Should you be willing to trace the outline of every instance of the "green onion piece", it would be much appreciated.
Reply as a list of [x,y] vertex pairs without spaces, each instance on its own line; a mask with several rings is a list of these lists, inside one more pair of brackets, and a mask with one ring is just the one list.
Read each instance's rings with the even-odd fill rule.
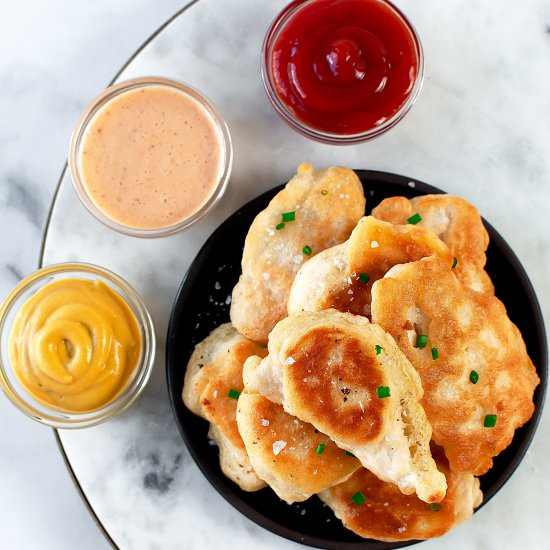
[[352,501],[358,506],[359,506],[365,501],[365,497],[362,493],[358,491],[352,497]]
[[324,452],[325,448],[325,445],[323,444],[319,444],[316,450],[316,454],[320,455]]
[[377,388],[377,394],[379,398],[385,398],[390,397],[390,388],[386,386],[381,386]]
[[484,427],[491,428],[496,426],[497,419],[497,415],[486,415],[484,421]]
[[422,217],[417,213],[415,213],[415,214],[407,219],[407,222],[410,224],[415,225],[419,223],[422,219]]
[[421,334],[417,336],[416,343],[416,347],[419,348],[425,348],[428,342],[428,337],[425,335]]
[[458,259],[455,257],[453,257],[453,263],[451,268],[454,269],[457,265],[458,263]]
[[365,273],[361,273],[359,277],[358,276],[358,280],[364,284],[368,283],[369,279],[370,281],[370,277],[369,275]]
[[382,351],[383,350],[382,346],[378,345],[375,345],[376,355],[379,355]]
[[478,382],[479,378],[479,374],[474,370],[472,370],[469,375],[469,379],[472,384],[476,384]]
[[439,354],[437,348],[432,348],[431,351],[432,356],[433,360],[437,360],[439,358]]
[[228,393],[228,397],[234,399],[238,399],[240,395],[240,392],[236,390],[232,389],[230,389]]
[[291,212],[286,212],[282,214],[282,220],[283,222],[287,222],[294,221],[295,219],[295,212],[293,211],[289,211]]
[[439,503],[431,503],[429,506],[431,511],[437,512],[441,511],[442,507],[443,506]]
[[321,190],[321,195],[325,196],[326,195],[328,194],[328,191],[326,190]]
[[348,451],[345,452],[346,456],[349,456],[355,458],[355,455],[352,453]]
[[281,222],[282,223],[280,223],[276,225],[276,229],[279,230],[283,229],[285,226],[285,224]]
[[308,256],[312,254],[312,249],[309,245],[305,245],[302,249],[303,254],[308,255]]

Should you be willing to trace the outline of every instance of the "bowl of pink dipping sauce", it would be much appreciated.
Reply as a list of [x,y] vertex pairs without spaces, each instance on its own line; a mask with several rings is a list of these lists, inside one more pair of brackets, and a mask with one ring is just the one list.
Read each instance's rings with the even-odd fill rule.
[[139,237],[157,237],[169,235],[183,229],[203,217],[223,195],[228,182],[232,164],[232,143],[226,123],[212,104],[199,92],[186,84],[160,77],[145,77],[126,81],[108,88],[89,105],[82,115],[72,135],[68,162],[74,188],[86,208],[102,223],[122,233]]

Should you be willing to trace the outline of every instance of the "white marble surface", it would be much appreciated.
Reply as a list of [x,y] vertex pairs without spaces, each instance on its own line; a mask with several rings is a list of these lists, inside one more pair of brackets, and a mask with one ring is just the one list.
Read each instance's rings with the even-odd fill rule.
[[[76,200],[67,180],[62,185],[46,244],[46,263],[71,259],[94,261],[117,270],[139,288],[154,315],[162,347],[170,306],[178,284],[194,254],[217,223],[252,196],[287,178],[302,159],[321,165],[334,163],[404,173],[470,199],[512,245],[531,277],[547,319],[550,312],[549,264],[550,260],[546,210],[550,207],[550,104],[547,91],[550,87],[550,6],[544,0],[500,1],[498,14],[490,6],[464,0],[444,4],[435,0],[395,2],[410,15],[422,38],[426,56],[426,82],[413,111],[391,132],[371,143],[342,148],[319,145],[292,132],[274,115],[261,89],[258,67],[259,47],[266,25],[285,1],[201,0],[165,30],[129,67],[122,77],[156,73],[185,80],[203,90],[223,112],[234,136],[236,159],[232,183],[222,203],[204,220],[186,232],[163,240],[143,241],[115,235],[92,220]],[[172,420],[165,395],[163,357],[160,353],[151,383],[142,398],[116,421],[90,430],[62,433],[62,439],[77,476],[101,521],[121,548],[206,548],[230,542],[245,548],[289,548],[298,546],[267,533],[232,510],[204,480],[184,448]],[[26,106],[22,85],[9,79],[15,69],[7,64],[2,106],[12,124],[2,129],[0,206],[2,230],[2,290],[4,295],[19,276],[34,269],[44,215],[64,150],[71,124],[49,136],[59,117],[72,123],[85,102],[100,89],[108,77],[90,90],[78,79],[91,77],[87,71],[62,73],[66,80],[40,88],[40,78],[33,80],[32,105],[38,108],[32,117],[17,116],[16,109]],[[2,519],[14,517],[0,533],[0,546],[19,547],[74,547],[78,530],[85,533],[81,547],[107,545],[84,519],[85,511],[66,477],[59,474],[61,460],[52,452],[51,432],[20,418],[3,399],[0,406],[9,423],[2,444],[2,492]],[[526,459],[506,487],[468,523],[439,540],[423,544],[424,548],[545,548],[545,521],[549,513],[549,419],[546,413]],[[28,515],[44,529],[41,538],[21,532]],[[106,49],[105,28],[99,26],[88,39]],[[34,69],[46,53],[30,50],[29,58]],[[39,134],[43,139],[22,141],[23,131]],[[58,155],[47,183],[44,166]],[[90,62],[101,55],[91,56],[84,46],[78,54]],[[74,26],[68,25],[64,31],[75,37]],[[116,36],[117,25],[109,19],[111,32]],[[75,17],[87,20],[83,8]]]

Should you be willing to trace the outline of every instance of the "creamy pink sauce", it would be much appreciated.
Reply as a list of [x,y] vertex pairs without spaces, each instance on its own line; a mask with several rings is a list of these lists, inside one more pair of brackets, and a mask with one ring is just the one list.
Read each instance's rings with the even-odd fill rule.
[[102,107],[90,122],[83,139],[79,161],[82,183],[95,204],[107,217],[120,224],[139,229],[154,229],[168,227],[180,222],[197,212],[213,193],[223,170],[221,136],[210,114],[198,101],[184,93],[161,85],[152,85],[122,93]]

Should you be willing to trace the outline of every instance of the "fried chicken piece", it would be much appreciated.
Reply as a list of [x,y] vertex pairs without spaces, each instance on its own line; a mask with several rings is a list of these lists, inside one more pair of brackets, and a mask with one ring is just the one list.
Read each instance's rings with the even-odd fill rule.
[[478,211],[473,205],[464,199],[456,196],[444,194],[418,196],[410,200],[404,197],[391,197],[382,201],[372,212],[373,217],[396,224],[407,224],[409,219],[418,214],[421,218],[417,225],[431,230],[447,244],[452,254],[457,260],[455,274],[463,284],[474,290],[494,294],[494,287],[489,276],[484,269],[486,262],[486,252],[489,242],[489,237]]
[[528,355],[520,332],[508,317],[504,306],[494,295],[474,291],[462,285],[447,264],[433,257],[392,268],[385,277],[374,284],[372,290],[372,319],[391,334],[420,376],[424,390],[423,405],[433,429],[433,440],[443,447],[453,471],[482,475],[492,466],[492,459],[511,443],[515,430],[529,420],[534,410],[533,393],[540,380]]
[[250,356],[264,356],[268,351],[240,335],[228,322],[215,329],[207,338],[197,345],[188,363],[182,395],[184,403],[193,413],[204,418],[210,422],[209,437],[218,443],[220,451],[220,466],[225,475],[239,485],[243,490],[254,491],[264,487],[265,483],[256,474],[247,455],[245,447],[237,428],[236,415],[238,393],[243,390],[242,371],[244,362]]
[[383,480],[397,484],[402,492],[409,494],[416,492],[419,498],[427,502],[436,502],[444,497],[446,486],[444,477],[437,469],[430,453],[431,428],[420,402],[423,391],[417,374],[390,336],[378,326],[370,323],[367,318],[332,310],[318,312],[295,314],[278,323],[269,337],[269,355],[262,360],[252,357],[245,362],[243,376],[246,388],[282,405],[287,413],[313,425],[316,429],[330,437],[339,447],[354,454],[366,468]]
[[434,254],[452,266],[453,258],[447,246],[432,232],[424,228],[413,225],[396,225],[368,216],[360,220],[347,242],[324,251],[305,264],[299,271],[292,286],[288,303],[288,309],[290,314],[302,311],[317,311],[330,308],[370,317],[371,291],[372,284],[383,276],[394,265],[415,261]]
[[336,515],[346,527],[362,537],[391,542],[411,540],[423,540],[440,536],[471,517],[475,508],[481,504],[483,496],[480,490],[479,480],[470,474],[457,473],[450,470],[442,449],[432,445],[432,452],[439,470],[444,473],[447,481],[447,492],[445,498],[439,503],[429,505],[421,501],[413,495],[404,495],[393,485],[382,481],[366,469],[360,469],[346,482],[323,491],[319,497],[332,508]]
[[245,241],[242,262],[242,274],[233,291],[230,314],[232,323],[242,335],[260,343],[265,343],[269,333],[278,321],[286,316],[289,292],[296,273],[306,260],[325,249],[345,241],[364,212],[365,202],[362,185],[356,174],[347,168],[333,167],[322,170],[314,170],[310,164],[301,164],[297,173],[271,201],[266,209],[259,213],[251,225]]
[[301,421],[285,412],[281,406],[257,394],[244,390],[239,399],[237,413],[237,423],[252,465],[259,476],[266,481],[279,497],[289,503],[305,500],[314,494],[345,480],[361,466],[358,460],[336,446],[328,437],[317,430],[310,424]]

